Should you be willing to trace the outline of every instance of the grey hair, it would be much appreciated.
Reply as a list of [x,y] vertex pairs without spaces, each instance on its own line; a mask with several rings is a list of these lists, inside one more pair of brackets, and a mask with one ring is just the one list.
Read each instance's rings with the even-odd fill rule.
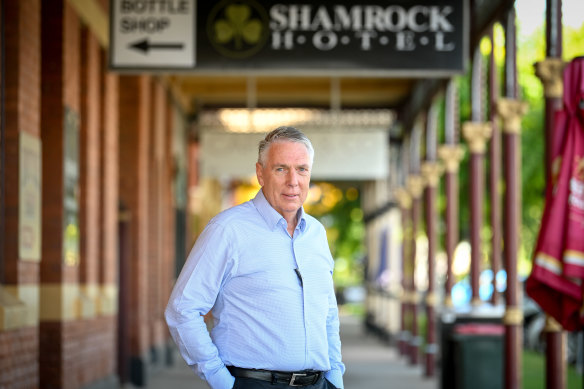
[[265,157],[271,145],[272,144],[278,142],[294,142],[303,144],[306,148],[308,152],[310,160],[310,165],[312,166],[314,155],[314,149],[310,141],[306,135],[296,128],[289,126],[281,126],[269,132],[263,140],[259,142],[258,157],[258,163],[264,167]]

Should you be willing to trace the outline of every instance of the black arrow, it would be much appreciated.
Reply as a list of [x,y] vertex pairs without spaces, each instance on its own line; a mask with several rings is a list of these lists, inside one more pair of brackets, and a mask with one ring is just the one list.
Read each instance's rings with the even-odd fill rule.
[[136,42],[132,44],[129,44],[129,47],[144,52],[142,53],[147,53],[150,49],[177,50],[175,49],[182,50],[185,44],[182,43],[150,43],[147,38],[143,40]]

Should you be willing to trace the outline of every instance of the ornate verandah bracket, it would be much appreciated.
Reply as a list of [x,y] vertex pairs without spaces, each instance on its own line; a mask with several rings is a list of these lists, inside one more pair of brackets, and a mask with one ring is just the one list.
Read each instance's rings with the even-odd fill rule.
[[456,145],[446,144],[439,147],[438,152],[438,156],[443,162],[444,168],[446,172],[450,173],[454,173],[458,172],[459,168],[460,162],[464,156],[465,151],[461,145]]
[[563,71],[566,65],[566,63],[560,58],[549,57],[544,60],[534,64],[535,72],[536,76],[541,80],[544,87],[544,95],[548,98],[561,98],[563,94]]
[[469,145],[471,153],[478,154],[484,154],[486,148],[486,144],[492,135],[492,126],[491,122],[467,122],[463,124],[463,135]]
[[512,134],[519,134],[521,130],[521,118],[527,111],[528,107],[527,103],[515,99],[505,98],[501,98],[497,103],[497,112],[501,118],[503,123],[503,131]]
[[441,176],[444,170],[442,165],[436,162],[424,162],[421,167],[421,171],[424,182],[426,186],[431,187],[437,187]]

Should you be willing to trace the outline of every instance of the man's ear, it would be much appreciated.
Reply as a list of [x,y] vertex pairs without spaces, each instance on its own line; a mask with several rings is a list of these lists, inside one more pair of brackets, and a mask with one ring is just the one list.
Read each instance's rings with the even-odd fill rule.
[[258,162],[256,164],[256,174],[258,181],[258,182],[262,187],[264,186],[263,173],[263,169],[262,165]]

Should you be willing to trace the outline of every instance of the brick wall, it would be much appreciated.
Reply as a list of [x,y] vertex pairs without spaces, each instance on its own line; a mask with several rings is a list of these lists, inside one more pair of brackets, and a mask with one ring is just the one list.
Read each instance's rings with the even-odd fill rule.
[[25,388],[38,388],[38,350],[39,349],[37,332],[37,327],[29,327],[10,331],[0,332],[0,388],[6,389]]
[[[117,77],[104,75],[102,69],[103,54],[94,35],[84,28],[78,16],[67,1],[45,0],[42,18],[43,45],[42,92],[43,145],[47,152],[43,155],[44,203],[43,226],[43,260],[41,266],[41,288],[56,290],[63,306],[47,307],[52,301],[43,300],[41,320],[39,329],[40,359],[39,375],[42,388],[79,388],[115,374],[117,313],[109,307],[105,315],[100,309],[104,309],[100,286],[115,287],[116,268],[117,184],[116,158],[106,163],[102,171],[100,161],[107,153],[106,147],[116,147],[117,103]],[[65,264],[63,258],[63,188],[65,107],[77,114],[80,120],[79,167],[80,190],[79,205],[80,254],[78,266]],[[112,192],[101,196],[102,183],[112,184]],[[109,97],[114,103],[101,105]],[[103,119],[105,114],[111,114],[113,118]],[[67,300],[71,293],[79,294]]]
[[[35,0],[24,2],[3,2],[5,37],[5,87],[5,131],[4,180],[5,196],[2,200],[5,213],[5,221],[3,242],[4,274],[5,285],[18,295],[20,288],[33,288],[38,285],[39,273],[39,263],[21,260],[19,252],[19,133],[24,132],[38,138],[40,130],[40,2]],[[38,310],[38,301],[33,298],[29,301],[24,301],[30,319],[23,323],[23,327],[6,330],[0,329],[0,387],[8,389],[17,388],[38,388],[38,331],[36,320],[36,310]]]
[[129,302],[132,312],[129,325],[132,329],[130,343],[133,358],[141,359],[149,352],[148,321],[148,273],[149,261],[144,259],[148,258],[148,237],[150,217],[148,208],[149,188],[148,180],[151,174],[148,168],[150,141],[151,78],[147,76],[121,76],[119,85],[120,91],[120,98],[119,113],[120,117],[119,138],[119,148],[124,151],[119,154],[119,193],[120,201],[129,211],[131,219],[129,257],[130,255],[130,295]]
[[40,103],[40,5],[38,1],[28,2],[8,2],[4,4],[6,15],[4,19],[14,21],[6,25],[6,74],[5,137],[6,143],[4,160],[7,166],[13,167],[6,170],[5,180],[5,204],[6,208],[5,221],[4,257],[6,258],[5,281],[9,284],[17,284],[21,282],[32,283],[38,281],[38,264],[19,260],[18,242],[19,169],[19,140],[20,132],[25,132],[36,137],[39,137],[40,123],[39,107]]
[[150,190],[149,206],[151,218],[149,236],[149,255],[151,267],[149,269],[149,309],[151,341],[152,346],[161,346],[164,335],[163,329],[162,288],[163,260],[165,256],[164,247],[166,228],[164,221],[166,206],[164,199],[165,183],[164,167],[166,148],[166,96],[161,83],[153,83],[152,116],[152,136],[150,166],[151,175],[149,184]]
[[[173,163],[171,141],[172,116],[168,95],[161,82],[148,76],[118,76],[107,71],[106,56],[92,32],[88,30],[67,0],[3,1],[6,23],[6,147],[5,196],[2,200],[6,217],[4,254],[5,262],[4,287],[29,287],[41,297],[33,309],[36,313],[34,324],[10,330],[0,330],[0,388],[79,388],[115,375],[117,366],[118,324],[117,292],[118,286],[118,202],[125,204],[130,211],[130,261],[129,302],[121,308],[127,318],[132,355],[147,365],[150,348],[163,346],[169,338],[163,320],[163,311],[170,292],[170,280],[173,275],[174,232],[174,213],[172,195]],[[18,259],[18,191],[19,135],[21,131],[40,138],[42,145],[42,250],[40,263]],[[64,200],[64,149],[65,107],[78,115],[80,122],[80,195],[79,199],[80,257],[78,265],[65,265],[63,248]]]
[[99,44],[95,36],[84,26],[81,36],[81,101],[80,156],[80,209],[79,220],[81,237],[80,246],[80,282],[87,286],[96,286],[98,279],[98,259],[100,255],[99,238],[99,201],[102,187],[99,183],[100,173],[100,155],[101,101],[100,97],[101,65],[101,56]]
[[41,86],[42,94],[41,114],[43,125],[42,129],[43,151],[43,217],[43,258],[41,266],[41,279],[43,283],[60,283],[63,279],[63,258],[62,237],[63,215],[63,156],[64,86],[64,66],[63,62],[64,52],[63,0],[52,2],[44,0],[42,10],[42,66],[42,82]]
[[117,233],[118,213],[118,159],[119,91],[119,79],[116,74],[105,71],[106,55],[101,50],[102,73],[101,82],[102,116],[100,136],[101,152],[100,151],[101,179],[100,184],[102,188],[100,201],[101,217],[101,228],[100,237],[102,258],[100,269],[100,280],[103,285],[114,285],[117,281],[117,259],[118,237]]

